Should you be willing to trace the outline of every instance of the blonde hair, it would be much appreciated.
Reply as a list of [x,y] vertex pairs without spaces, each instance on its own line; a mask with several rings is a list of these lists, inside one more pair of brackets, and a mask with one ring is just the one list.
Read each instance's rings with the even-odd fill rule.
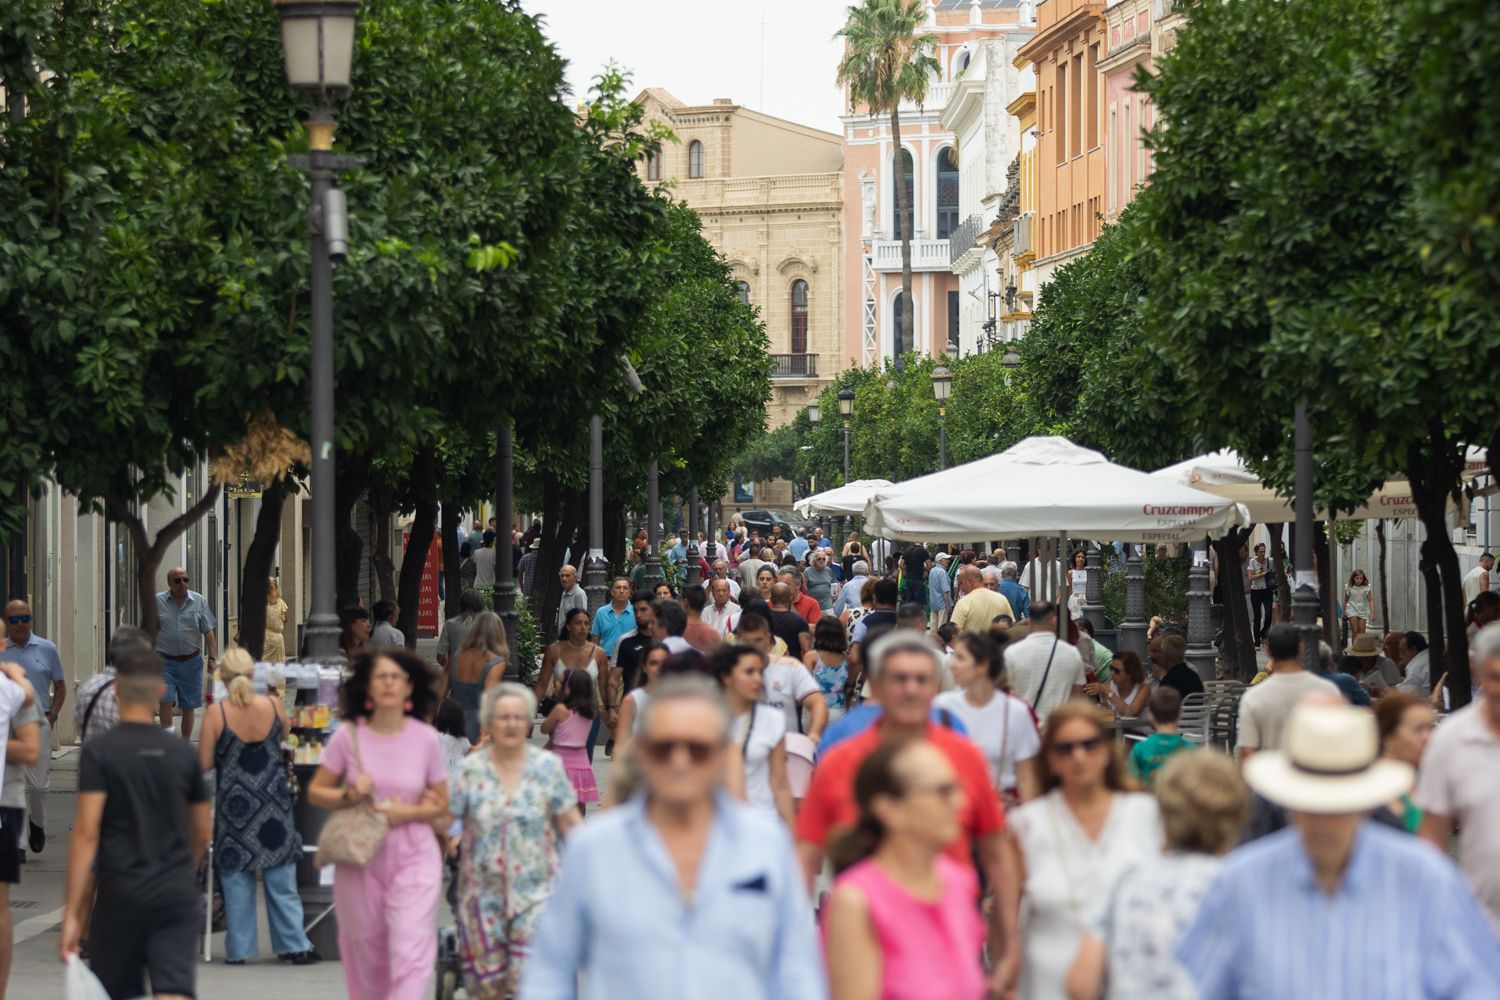
[[218,676],[227,686],[230,703],[241,707],[249,705],[255,697],[253,681],[254,663],[249,653],[242,648],[233,646],[225,650],[218,663]]
[[1237,767],[1225,756],[1207,748],[1172,754],[1157,775],[1153,788],[1158,801],[1164,833],[1171,849],[1221,855],[1235,846],[1240,831],[1250,814],[1249,794]]
[[273,576],[268,582],[266,602],[268,606],[273,606],[282,600],[282,593],[278,581]]

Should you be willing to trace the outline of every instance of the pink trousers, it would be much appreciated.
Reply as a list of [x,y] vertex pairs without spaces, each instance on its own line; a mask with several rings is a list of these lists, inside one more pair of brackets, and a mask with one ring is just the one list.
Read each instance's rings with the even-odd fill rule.
[[428,995],[435,967],[436,947],[435,919],[442,886],[441,856],[431,827],[413,822],[392,830],[372,863],[365,869],[340,864],[335,871],[334,896],[341,956],[349,1000],[422,1000]]

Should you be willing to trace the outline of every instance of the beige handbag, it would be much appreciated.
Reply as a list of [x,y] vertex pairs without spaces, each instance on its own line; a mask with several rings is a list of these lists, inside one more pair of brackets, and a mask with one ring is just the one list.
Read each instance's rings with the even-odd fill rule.
[[[355,805],[331,811],[319,834],[315,864],[320,867],[340,864],[367,867],[378,852],[390,829],[388,818],[374,809],[367,799]],[[357,767],[356,775],[363,767],[357,739],[357,723],[351,723],[350,735]]]

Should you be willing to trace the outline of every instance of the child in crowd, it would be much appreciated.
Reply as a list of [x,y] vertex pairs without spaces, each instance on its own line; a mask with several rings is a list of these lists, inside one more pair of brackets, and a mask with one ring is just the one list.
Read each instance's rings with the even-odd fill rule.
[[587,803],[598,802],[600,797],[595,777],[585,749],[590,728],[597,709],[592,680],[585,670],[569,668],[560,682],[557,704],[541,725],[541,732],[550,737],[548,747],[562,758],[568,776],[577,794],[581,813]]
[[1152,784],[1156,773],[1172,754],[1191,748],[1195,745],[1177,732],[1182,702],[1181,694],[1173,687],[1162,685],[1152,692],[1146,709],[1156,732],[1137,743],[1130,753],[1131,771],[1147,787]]

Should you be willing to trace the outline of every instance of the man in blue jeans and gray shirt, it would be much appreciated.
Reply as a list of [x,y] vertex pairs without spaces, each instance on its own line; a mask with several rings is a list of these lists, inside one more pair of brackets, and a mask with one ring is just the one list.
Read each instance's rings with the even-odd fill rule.
[[164,691],[160,707],[160,721],[163,728],[171,729],[174,704],[181,712],[181,731],[183,739],[191,739],[196,708],[202,707],[205,669],[212,669],[216,661],[216,619],[205,596],[188,588],[189,577],[185,568],[178,566],[168,570],[169,589],[156,595],[159,628],[156,639],[156,649],[164,661]]

